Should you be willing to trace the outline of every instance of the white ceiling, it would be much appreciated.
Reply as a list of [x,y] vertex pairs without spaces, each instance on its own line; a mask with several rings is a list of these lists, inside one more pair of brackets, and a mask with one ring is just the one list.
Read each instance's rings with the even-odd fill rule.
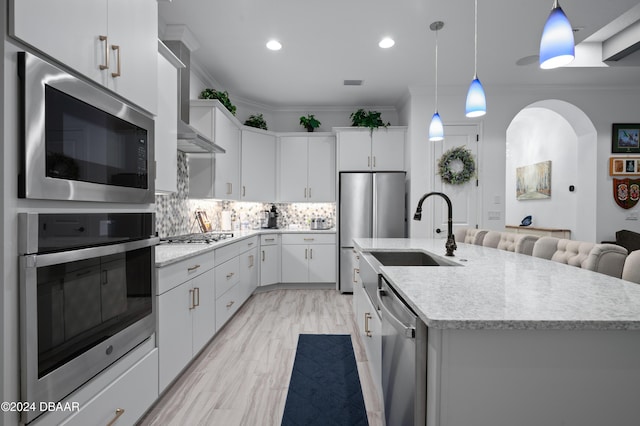
[[[301,106],[395,106],[411,87],[433,87],[435,78],[435,33],[429,30],[429,25],[436,20],[444,21],[445,26],[438,34],[438,87],[469,85],[474,73],[474,0],[326,0],[322,1],[300,0],[174,0],[159,3],[160,33],[166,24],[186,25],[201,46],[192,53],[192,59],[218,85],[217,90],[227,90],[232,96],[274,107]],[[491,87],[518,85],[541,85],[640,86],[639,53],[609,66],[585,56],[575,62],[590,65],[542,71],[536,64],[516,65],[517,61],[538,53],[541,32],[553,2],[549,0],[478,0],[478,75],[490,97]],[[562,0],[561,5],[577,32],[576,44],[590,36],[598,53],[599,44],[640,19],[640,3],[636,0]],[[397,45],[384,51],[376,45],[387,34],[395,39]],[[265,43],[271,38],[277,38],[284,46],[279,52],[267,51]],[[342,85],[345,79],[363,79],[365,84],[357,87]],[[640,41],[640,32],[631,27],[625,36]]]

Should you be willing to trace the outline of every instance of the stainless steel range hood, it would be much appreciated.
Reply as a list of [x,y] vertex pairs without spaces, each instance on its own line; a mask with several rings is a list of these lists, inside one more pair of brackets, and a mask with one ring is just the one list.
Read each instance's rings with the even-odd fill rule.
[[190,94],[190,50],[181,41],[171,40],[162,41],[176,56],[186,67],[178,70],[179,76],[178,87],[179,109],[179,116],[177,126],[177,137],[178,141],[177,150],[188,153],[225,153],[224,149],[213,141],[195,129],[189,124]]
[[188,153],[225,153],[226,151],[220,146],[216,144],[184,121],[180,119],[178,120],[177,141],[177,150]]

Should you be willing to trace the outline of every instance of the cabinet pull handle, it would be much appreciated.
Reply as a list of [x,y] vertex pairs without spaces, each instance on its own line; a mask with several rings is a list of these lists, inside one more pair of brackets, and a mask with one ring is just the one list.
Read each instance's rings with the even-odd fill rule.
[[104,285],[108,284],[108,270],[103,270],[102,273],[102,280],[101,284]]
[[308,249],[305,249],[305,259],[308,259]]
[[365,334],[367,337],[372,337],[372,334],[370,330],[369,329],[369,319],[373,318],[372,317],[370,313],[365,313],[364,316],[364,320],[365,320],[364,324],[364,328]]
[[226,277],[228,279],[229,279],[234,276],[234,272],[231,272],[227,274]]
[[225,307],[229,308],[235,303],[234,301],[231,301],[225,305],[227,306]]
[[262,260],[264,263],[265,259],[265,252],[266,251],[262,250]]
[[313,241],[316,239],[312,238],[304,238],[304,241]]
[[311,193],[311,187],[309,187],[308,190],[308,197],[310,200],[312,196]]
[[375,169],[376,165],[376,156],[373,156],[373,166]]
[[265,242],[270,241],[275,241],[275,238],[265,238]]
[[194,293],[196,296],[196,304],[195,302],[194,306],[197,307],[200,305],[200,298],[199,287],[195,287],[195,291]]
[[113,426],[119,417],[123,415],[125,411],[125,410],[121,408],[117,408],[115,411],[115,415],[113,419],[109,422],[108,422],[106,426]]
[[243,197],[246,196],[246,188],[243,184],[242,189],[242,195]]
[[100,34],[99,39],[100,41],[104,42],[104,63],[99,65],[99,70],[104,70],[109,68],[109,60],[108,41],[107,36],[101,35]]
[[249,258],[250,263],[249,264],[249,268],[253,267],[254,265],[254,255],[250,255]]
[[250,242],[249,241],[248,246],[252,246],[254,243],[255,242]]
[[310,249],[310,259],[313,259],[313,249]]
[[195,293],[194,289],[190,289],[189,292],[190,301],[189,310],[191,310],[195,309],[195,299],[194,297]]
[[354,268],[353,271],[353,282],[356,283],[358,282],[356,276],[356,274],[360,273],[358,268]]
[[198,269],[201,265],[197,264],[194,265],[190,267],[188,267],[188,272],[192,272]]
[[112,45],[112,50],[116,51],[117,68],[116,72],[111,74],[114,78],[122,76],[121,75],[121,70],[120,51],[120,46],[118,45]]
[[368,156],[368,160],[367,167],[370,167],[371,165],[371,158],[372,157]]
[[307,189],[305,186],[304,193],[304,197],[306,200],[307,196]]

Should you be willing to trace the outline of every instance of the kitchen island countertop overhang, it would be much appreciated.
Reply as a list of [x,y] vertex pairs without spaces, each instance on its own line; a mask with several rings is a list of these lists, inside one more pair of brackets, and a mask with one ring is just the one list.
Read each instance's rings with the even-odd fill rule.
[[[548,260],[492,248],[459,243],[456,257],[447,257],[462,267],[434,266],[381,266],[379,271],[429,328],[446,329],[473,329],[616,330],[640,330],[640,286],[617,278]],[[423,251],[433,255],[444,257],[443,240],[411,238],[407,239],[354,239],[356,248],[362,251]]]

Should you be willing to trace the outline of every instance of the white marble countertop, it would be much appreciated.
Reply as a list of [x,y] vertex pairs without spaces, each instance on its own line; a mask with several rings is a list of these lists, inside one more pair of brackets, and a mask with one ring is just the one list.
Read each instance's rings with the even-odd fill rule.
[[268,234],[303,233],[316,233],[335,234],[337,229],[333,228],[326,230],[296,229],[281,228],[283,229],[265,229],[241,231],[234,231],[234,237],[221,240],[210,244],[204,243],[186,243],[160,244],[155,247],[155,266],[159,268],[186,259],[190,257],[210,251],[255,235]]
[[[481,246],[459,243],[454,256],[445,258],[463,266],[457,267],[440,266],[380,267],[382,274],[429,327],[444,329],[574,329],[609,330],[640,330],[640,285],[605,275],[552,261]],[[356,246],[363,251],[380,250],[420,250],[444,257],[446,240],[416,239],[354,239]]]

